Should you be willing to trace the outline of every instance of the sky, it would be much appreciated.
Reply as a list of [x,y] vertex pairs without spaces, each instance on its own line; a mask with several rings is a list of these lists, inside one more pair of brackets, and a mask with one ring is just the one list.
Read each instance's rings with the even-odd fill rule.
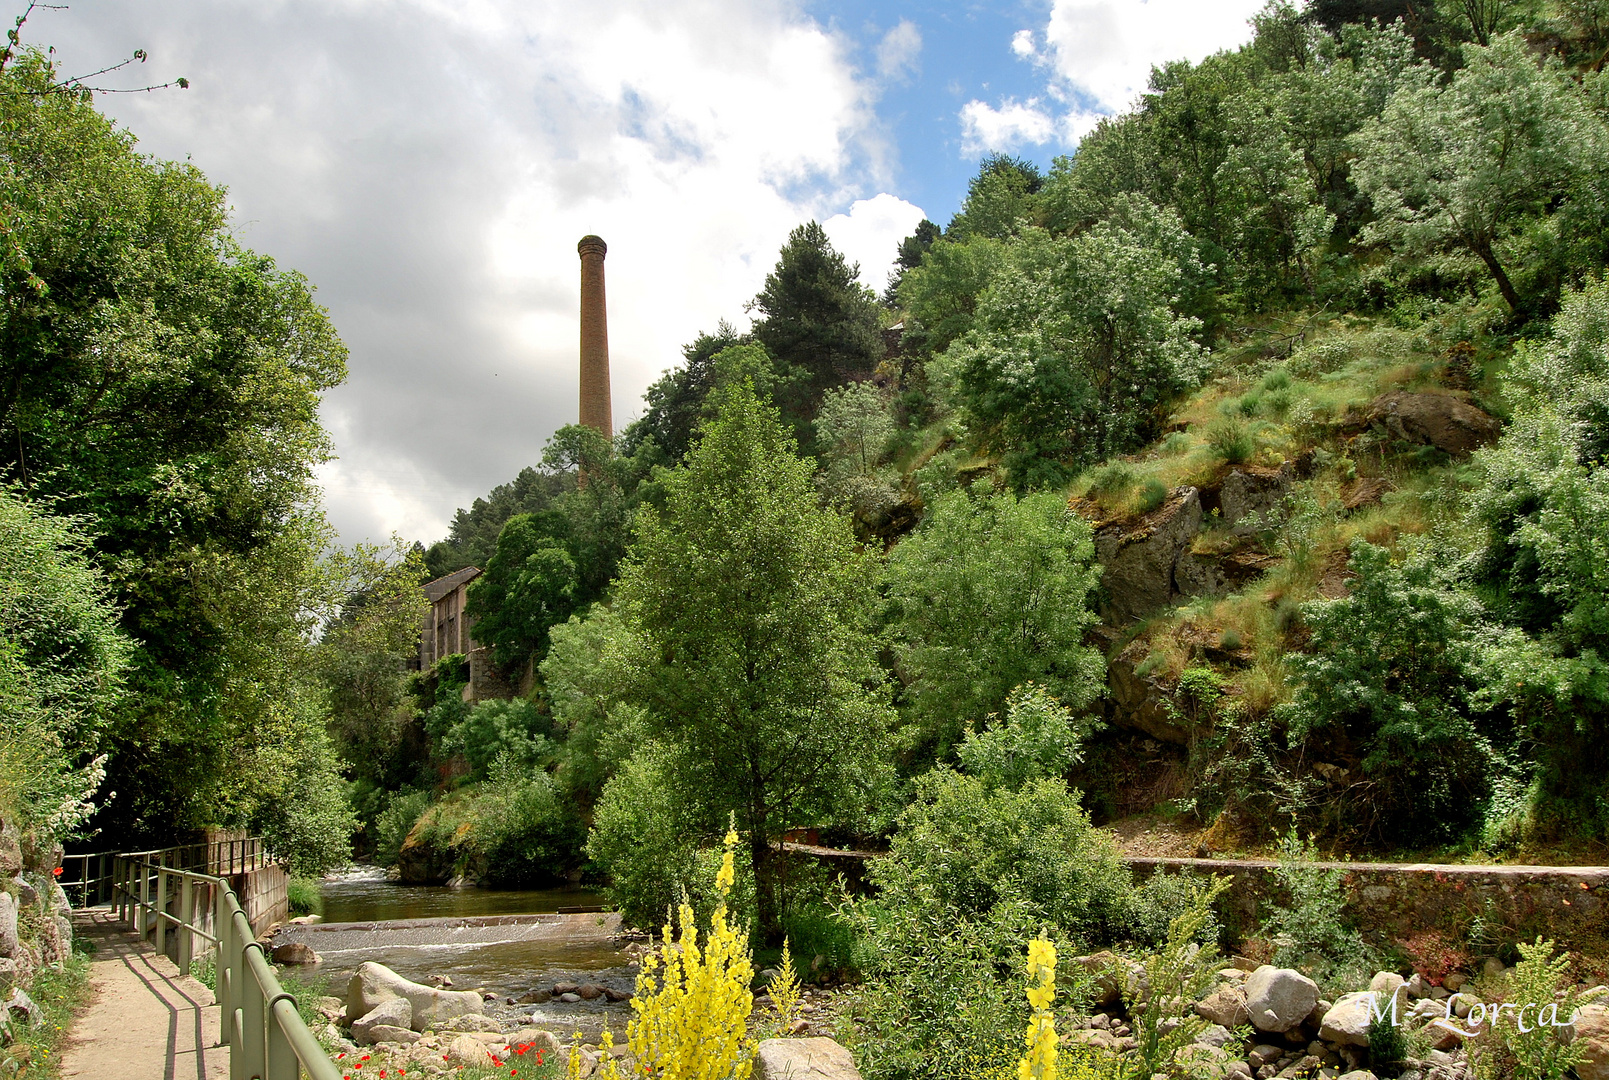
[[320,469],[326,511],[343,542],[441,539],[455,510],[537,462],[548,436],[577,417],[578,238],[604,236],[615,430],[641,414],[644,389],[680,359],[680,347],[724,318],[739,327],[789,231],[812,217],[880,292],[899,242],[924,216],[946,225],[985,153],[1014,153],[1048,168],[1104,115],[1124,111],[1144,88],[1152,65],[1241,45],[1263,0],[999,0],[995,3],[819,0],[202,0],[71,0],[67,9],[35,11],[23,40],[54,46],[65,76],[98,70],[143,48],[149,60],[92,82],[127,89],[187,77],[190,89],[97,96],[97,105],[135,134],[144,153],[193,163],[229,192],[232,231],[243,244],[308,277],[350,351],[348,379],[321,404],[337,458]]

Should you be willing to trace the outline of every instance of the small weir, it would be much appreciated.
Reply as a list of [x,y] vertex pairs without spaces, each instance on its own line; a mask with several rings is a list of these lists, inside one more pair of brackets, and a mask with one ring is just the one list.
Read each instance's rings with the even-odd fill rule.
[[[615,913],[562,912],[557,909],[597,906],[602,898],[581,890],[492,890],[438,886],[406,886],[387,882],[378,870],[362,869],[326,879],[323,889],[326,922],[282,927],[274,936],[274,944],[306,943],[322,958],[313,972],[329,977],[331,993],[344,994],[347,976],[364,962],[375,961],[414,981],[426,981],[433,976],[450,976],[455,989],[480,989],[507,998],[563,982],[589,983],[630,991],[637,973],[615,940],[620,921]],[[602,1003],[563,1004],[558,1001],[521,1007],[552,1021],[576,1020],[589,1028],[602,1019]],[[629,1011],[625,1005],[606,1006],[610,1015]]]

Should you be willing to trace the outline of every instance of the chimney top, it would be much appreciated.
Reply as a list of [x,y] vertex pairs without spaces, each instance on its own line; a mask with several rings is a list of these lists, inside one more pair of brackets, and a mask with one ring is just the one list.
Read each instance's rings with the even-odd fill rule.
[[580,239],[577,248],[579,254],[584,255],[594,252],[601,256],[605,255],[607,250],[605,242],[598,236],[589,234]]

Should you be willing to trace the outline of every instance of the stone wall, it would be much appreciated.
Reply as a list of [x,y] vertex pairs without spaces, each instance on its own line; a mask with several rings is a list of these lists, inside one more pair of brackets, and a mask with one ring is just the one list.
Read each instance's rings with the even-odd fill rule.
[[[1390,941],[1431,928],[1461,938],[1479,916],[1492,934],[1501,940],[1533,939],[1539,933],[1558,942],[1560,946],[1596,953],[1609,944],[1609,867],[1474,866],[1451,864],[1315,863],[1320,868],[1341,870],[1351,915],[1368,937]],[[1254,927],[1265,904],[1283,900],[1272,862],[1205,859],[1135,857],[1128,861],[1141,878],[1160,871],[1228,875],[1234,883],[1228,895],[1229,914],[1237,929]]]
[[288,875],[283,866],[271,865],[231,876],[228,880],[255,934],[262,935],[271,925],[288,919]]

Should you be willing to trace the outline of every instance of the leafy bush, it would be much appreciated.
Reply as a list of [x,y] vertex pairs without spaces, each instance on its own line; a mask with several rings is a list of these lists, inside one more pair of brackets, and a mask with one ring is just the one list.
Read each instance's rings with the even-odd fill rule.
[[878,894],[856,902],[850,912],[859,936],[857,964],[866,979],[856,1010],[856,1057],[866,1075],[878,1078],[984,1074],[1015,1061],[1028,1012],[1013,970],[1024,941],[1044,930],[1064,950],[1111,935],[1123,916],[1130,877],[1109,838],[1092,827],[1075,794],[1059,779],[1030,780],[1020,791],[989,787],[980,779],[941,769],[917,778],[915,800],[903,813],[889,853],[868,870]]
[[675,766],[667,750],[651,742],[643,744],[606,784],[594,810],[593,823],[586,842],[586,854],[608,878],[603,890],[626,925],[648,930],[661,924],[675,908],[697,873],[699,837],[708,831],[708,822],[695,822],[685,802],[677,798],[664,773]]
[[1040,685],[1028,682],[1012,691],[1007,703],[1003,722],[991,715],[992,725],[980,733],[969,728],[956,752],[962,769],[984,781],[989,788],[1004,787],[1017,790],[1031,780],[1060,777],[1082,759],[1082,743],[1102,725],[1091,715],[1076,717]]
[[512,766],[529,769],[539,767],[552,757],[556,749],[550,737],[553,732],[552,720],[533,702],[520,698],[508,700],[489,700],[476,703],[458,715],[455,722],[440,734],[439,746],[443,755],[461,755],[470,766],[472,779],[486,778],[496,762],[503,758]]
[[412,841],[448,855],[456,873],[473,873],[490,883],[507,886],[530,886],[562,880],[580,861],[581,832],[574,808],[562,798],[548,773],[524,770],[505,761],[497,763],[489,780],[460,789],[423,811],[411,834]]
[[1159,479],[1153,477],[1147,479],[1141,486],[1137,504],[1139,510],[1144,513],[1149,513],[1159,508],[1166,502],[1169,492],[1168,486]]
[[[1167,873],[1159,870],[1143,881],[1127,898],[1127,913],[1124,921],[1128,934],[1134,942],[1146,946],[1156,946],[1164,943],[1175,920],[1191,911],[1198,898],[1201,882],[1191,875],[1183,873]],[[1222,935],[1222,928],[1210,907],[1195,939],[1203,946],[1216,945]]]
[[287,888],[289,911],[294,916],[313,914],[321,914],[323,910],[323,902],[319,880],[300,877],[293,877],[288,881]]
[[430,804],[430,794],[423,791],[401,791],[392,796],[386,806],[376,817],[376,834],[374,838],[374,857],[380,865],[391,866],[396,864],[403,844],[414,825]]
[[1159,949],[1144,959],[1144,980],[1122,979],[1124,1001],[1132,1021],[1137,1047],[1120,1059],[1120,1080],[1145,1080],[1172,1067],[1178,1052],[1192,1045],[1208,1023],[1186,1005],[1201,998],[1212,984],[1219,956],[1214,945],[1200,943],[1213,920],[1212,903],[1232,884],[1228,878],[1215,877],[1208,883],[1193,883],[1187,907],[1171,920]]
[[1281,839],[1279,864],[1275,872],[1278,883],[1289,895],[1288,903],[1273,906],[1265,915],[1260,930],[1275,944],[1274,964],[1297,968],[1324,985],[1350,985],[1349,980],[1368,979],[1374,956],[1348,917],[1342,870],[1316,867],[1317,853],[1310,839],[1304,842],[1293,829]]
[[1240,419],[1226,416],[1212,422],[1207,429],[1207,442],[1213,453],[1229,464],[1240,464],[1249,460],[1256,452],[1256,442],[1248,426]]
[[1538,937],[1533,943],[1519,943],[1520,959],[1508,976],[1506,1000],[1521,1005],[1534,1003],[1541,1007],[1528,1025],[1522,1010],[1494,1009],[1496,1015],[1489,1018],[1490,1037],[1474,1041],[1472,1054],[1475,1076],[1481,1080],[1493,1080],[1502,1075],[1534,1080],[1559,1080],[1582,1061],[1586,1052],[1585,1042],[1573,1040],[1573,1031],[1566,1025],[1580,1006],[1602,994],[1583,993],[1567,975],[1570,964],[1568,953],[1555,957],[1555,942]]

